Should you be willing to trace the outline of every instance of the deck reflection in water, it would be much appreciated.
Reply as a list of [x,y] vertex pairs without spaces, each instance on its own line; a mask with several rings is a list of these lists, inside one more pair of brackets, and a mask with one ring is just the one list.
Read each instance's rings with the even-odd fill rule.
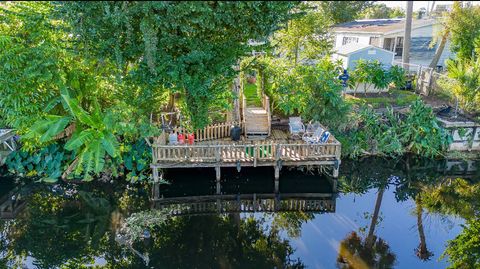
[[180,171],[166,176],[174,179],[171,185],[162,186],[161,199],[153,199],[153,205],[155,209],[172,208],[172,215],[194,215],[232,213],[267,212],[288,212],[297,211],[317,213],[335,212],[337,194],[328,180],[322,176],[316,175],[307,176],[293,172],[287,172],[283,175],[280,188],[281,192],[275,193],[270,178],[263,173],[257,174],[262,176],[256,176],[248,173],[253,171],[245,171],[245,175],[234,176],[234,171],[224,175],[229,179],[222,183],[224,193],[216,194],[212,191],[215,185],[206,178],[194,176],[197,172]]

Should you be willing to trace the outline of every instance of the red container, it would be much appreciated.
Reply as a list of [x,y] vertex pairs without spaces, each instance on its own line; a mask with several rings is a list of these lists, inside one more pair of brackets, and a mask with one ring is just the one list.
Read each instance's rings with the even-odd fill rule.
[[188,142],[189,145],[193,145],[194,141],[194,134],[192,133],[193,134],[188,134],[187,138]]
[[180,144],[184,144],[185,142],[185,138],[184,134],[178,134],[178,143]]

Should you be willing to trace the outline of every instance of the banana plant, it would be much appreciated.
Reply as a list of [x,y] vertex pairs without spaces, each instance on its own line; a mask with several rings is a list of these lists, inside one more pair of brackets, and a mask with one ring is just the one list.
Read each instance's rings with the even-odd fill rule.
[[115,124],[111,113],[103,113],[100,108],[97,102],[94,103],[94,109],[92,113],[89,113],[80,106],[78,100],[72,97],[66,92],[61,93],[61,102],[68,114],[63,116],[55,115],[48,115],[42,120],[34,124],[23,138],[26,139],[37,139],[41,143],[47,143],[53,140],[61,133],[71,126],[75,126],[75,130],[64,146],[65,150],[77,152],[76,158],[70,164],[62,176],[64,179],[73,172],[78,176],[83,174],[83,180],[88,181],[92,180],[92,174],[98,174],[104,169],[106,157],[116,158],[120,156],[118,148],[119,144],[115,135],[116,131]]

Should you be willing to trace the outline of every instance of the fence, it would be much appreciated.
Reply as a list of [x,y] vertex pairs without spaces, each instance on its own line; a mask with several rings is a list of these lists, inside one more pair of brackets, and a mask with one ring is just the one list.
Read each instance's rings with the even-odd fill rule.
[[[227,122],[208,125],[201,129],[197,129],[194,133],[193,131],[195,137],[195,141],[200,142],[221,139],[225,138],[230,137],[232,126],[237,126],[242,127],[243,123],[233,122]],[[147,143],[150,145],[165,145],[167,141],[166,141],[168,134],[163,132],[161,135],[147,139]],[[172,132],[186,134],[191,133],[183,127],[175,127]]]
[[415,75],[417,84],[416,87],[415,92],[427,96],[432,94],[440,88],[438,82],[440,78],[445,78],[450,79],[446,75],[441,73],[437,72],[432,68],[414,64],[407,64],[395,61],[391,64],[402,67],[406,69],[408,74]]

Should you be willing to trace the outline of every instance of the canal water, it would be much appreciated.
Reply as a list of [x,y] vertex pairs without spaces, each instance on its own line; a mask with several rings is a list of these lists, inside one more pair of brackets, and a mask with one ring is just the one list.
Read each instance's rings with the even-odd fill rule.
[[279,193],[274,192],[273,169],[256,168],[226,169],[222,172],[221,195],[216,195],[215,175],[213,169],[170,170],[164,176],[171,184],[159,186],[161,197],[155,202],[150,201],[152,190],[148,184],[103,183],[99,182],[80,185],[66,184],[45,185],[5,176],[0,177],[0,268],[78,268],[88,266],[99,268],[396,268],[445,268],[449,266],[448,256],[442,256],[447,250],[454,251],[459,247],[449,247],[449,242],[459,236],[468,237],[467,230],[471,222],[479,219],[480,205],[480,188],[478,162],[416,160],[411,158],[402,160],[366,159],[362,161],[342,163],[337,191],[326,177],[318,175],[317,171],[282,170]]

